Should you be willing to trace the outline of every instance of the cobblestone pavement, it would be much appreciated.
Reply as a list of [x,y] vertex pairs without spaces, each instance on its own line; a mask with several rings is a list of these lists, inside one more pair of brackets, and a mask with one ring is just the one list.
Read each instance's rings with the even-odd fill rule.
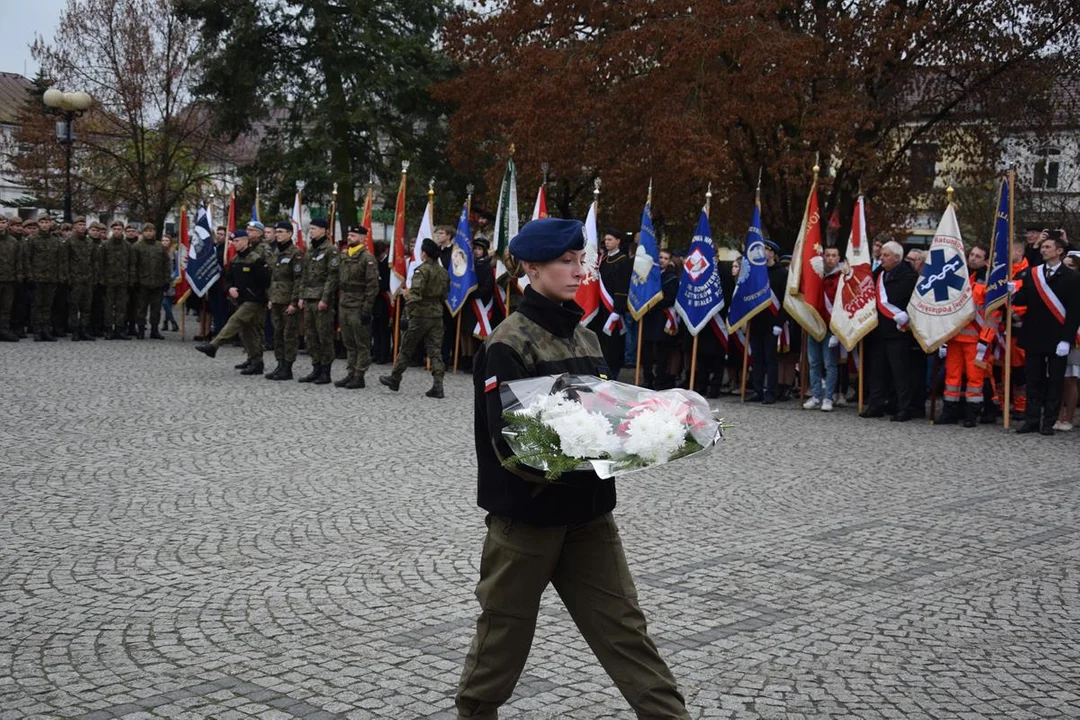
[[[0,718],[452,718],[452,696],[478,608],[472,595],[484,525],[474,500],[470,386],[466,375],[448,376],[446,401],[426,399],[427,378],[415,368],[406,374],[400,395],[378,386],[356,391],[239,377],[232,368],[240,352],[228,347],[213,362],[171,339],[167,342],[0,344]],[[798,410],[795,403],[753,408],[721,399],[736,428],[712,456],[625,478],[616,512],[649,625],[688,699],[692,717],[1026,718],[1080,717],[1080,433],[1053,438],[1006,436],[997,428],[962,429],[858,420],[850,408],[830,414]],[[527,669],[504,718],[628,718],[632,714],[577,633],[554,592],[547,592]]]

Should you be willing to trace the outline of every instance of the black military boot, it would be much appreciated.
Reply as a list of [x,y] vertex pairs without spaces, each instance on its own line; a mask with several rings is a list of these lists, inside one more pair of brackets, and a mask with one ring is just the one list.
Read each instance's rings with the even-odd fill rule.
[[215,358],[218,348],[210,343],[204,343],[199,345],[195,346],[195,349],[211,358]]
[[982,403],[967,402],[965,406],[965,414],[963,423],[963,427],[968,428],[974,428],[977,424],[977,419],[981,409]]
[[960,417],[960,410],[958,402],[944,402],[942,411],[935,423],[938,425],[947,425],[958,424]]
[[394,391],[399,391],[401,379],[399,376],[389,375],[391,376],[379,376],[379,382]]
[[292,362],[283,362],[281,370],[275,380],[293,380],[292,366]]
[[280,374],[282,369],[283,363],[282,361],[278,361],[275,369],[268,373],[266,373],[264,377],[269,380],[277,380]]
[[253,362],[239,374],[248,376],[261,375],[264,373],[264,364],[262,360],[253,361]]
[[344,387],[347,389],[362,389],[366,387],[365,378],[363,373],[355,373]]
[[146,330],[145,325],[139,325],[135,336],[138,340],[142,340],[146,339]]
[[249,357],[242,362],[235,365],[233,369],[241,370],[245,370],[251,365],[251,361]]
[[18,342],[20,338],[19,339],[18,335],[8,330],[0,331],[0,342]]
[[79,341],[83,339],[81,334],[78,329],[73,329],[71,333],[71,341],[74,342]]
[[320,374],[313,382],[320,385],[332,383],[331,371],[332,363],[328,363],[320,367]]
[[428,397],[439,399],[444,399],[443,380],[442,376],[434,378],[432,387],[424,394]]
[[999,410],[997,406],[994,402],[984,402],[978,420],[979,424],[994,424],[996,421],[999,414]]
[[335,387],[344,388],[351,382],[354,376],[354,372],[350,370],[345,377],[333,383]]
[[114,331],[114,339],[119,340],[125,341],[129,341],[132,339],[130,335],[124,331],[123,326],[117,326]]
[[306,376],[299,378],[298,382],[303,383],[311,383],[321,376],[321,365],[313,364],[311,372]]
[[79,333],[81,340],[86,341],[92,342],[96,340],[96,337],[90,332],[80,328]]
[[163,340],[165,339],[156,326],[151,328],[150,336],[149,334],[150,339],[154,339]]
[[55,342],[56,338],[46,332],[37,332],[34,338],[35,342]]

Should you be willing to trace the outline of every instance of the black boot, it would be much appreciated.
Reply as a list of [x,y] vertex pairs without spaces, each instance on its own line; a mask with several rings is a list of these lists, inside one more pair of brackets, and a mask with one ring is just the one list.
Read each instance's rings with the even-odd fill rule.
[[250,365],[239,374],[249,376],[260,375],[264,374],[264,364],[262,360],[257,360],[250,363]]
[[399,391],[401,380],[399,376],[389,375],[391,376],[379,376],[379,382],[394,391]]
[[266,373],[264,377],[269,380],[277,380],[282,370],[283,365],[283,361],[278,361],[275,369],[268,373]]
[[146,339],[146,330],[145,325],[139,325],[135,336],[137,340],[142,340]]
[[235,365],[233,369],[241,370],[245,370],[250,366],[251,362],[250,357],[242,362]]
[[347,389],[362,389],[366,387],[365,378],[363,373],[355,373],[349,381],[344,387]]
[[160,333],[157,327],[153,327],[149,335],[150,339],[154,339],[165,340],[164,336]]
[[210,343],[205,343],[196,346],[195,349],[211,358],[215,358],[218,348]]
[[56,338],[46,332],[37,332],[34,337],[35,342],[55,342]]
[[320,375],[314,380],[314,384],[318,384],[320,385],[332,383],[331,371],[332,363],[327,363],[329,364],[322,365]]
[[441,376],[437,378],[434,378],[432,388],[424,394],[428,397],[439,399],[444,399],[443,380]]
[[978,420],[979,424],[993,424],[996,422],[999,412],[997,405],[992,402],[984,402]]
[[941,413],[935,422],[938,425],[947,425],[958,424],[961,414],[958,402],[951,402],[947,401],[943,403],[943,408]]
[[74,342],[82,340],[80,333],[77,329],[73,329],[71,336],[71,341]]
[[171,321],[171,331],[175,332],[179,331],[179,326],[177,322],[175,321]]
[[18,342],[20,338],[17,334],[7,330],[2,330],[4,331],[0,331],[0,342]]
[[275,380],[293,380],[292,366],[292,362],[283,362],[282,365],[281,370]]
[[307,375],[299,379],[298,382],[303,383],[311,383],[321,376],[321,365],[313,364],[311,372]]
[[122,326],[117,326],[114,332],[115,335],[115,339],[123,341],[129,341],[133,338],[124,330]]
[[333,383],[335,387],[345,388],[348,384],[354,377],[354,372],[350,369],[345,377]]
[[963,427],[968,428],[972,428],[976,427],[979,413],[981,409],[982,403],[967,402],[965,408],[965,414],[963,423]]
[[81,329],[80,328],[79,333],[82,341],[87,341],[92,342],[96,340],[96,337],[91,333],[85,330]]

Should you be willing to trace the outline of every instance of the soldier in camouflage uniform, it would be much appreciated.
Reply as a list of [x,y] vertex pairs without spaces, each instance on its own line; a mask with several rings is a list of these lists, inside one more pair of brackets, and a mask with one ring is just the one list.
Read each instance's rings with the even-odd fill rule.
[[138,339],[144,339],[148,315],[151,339],[164,339],[159,330],[164,292],[172,284],[171,259],[169,253],[157,239],[154,226],[146,222],[142,230],[142,237],[133,247],[136,256],[137,280],[141,292],[137,311]]
[[443,329],[443,308],[449,291],[449,274],[439,263],[439,247],[432,239],[424,239],[421,250],[422,264],[416,269],[411,286],[406,295],[406,307],[408,325],[390,376],[381,376],[378,381],[392,390],[397,391],[409,361],[418,346],[423,342],[431,367],[434,385],[425,395],[435,398],[444,398],[443,381],[445,366],[441,353]]
[[20,338],[12,329],[12,315],[17,285],[25,276],[23,250],[21,239],[9,231],[8,219],[0,215],[0,341],[17,343]]
[[70,292],[68,306],[68,327],[72,341],[91,341],[96,340],[91,332],[90,313],[93,287],[97,279],[96,256],[93,239],[85,233],[85,219],[81,217],[77,219],[71,236],[66,244],[68,273]]
[[123,224],[117,221],[111,224],[109,238],[102,243],[99,263],[101,280],[105,290],[104,311],[105,338],[111,340],[130,340],[131,336],[126,333],[127,319],[128,289],[132,278],[135,274],[135,260],[134,251],[125,237]]
[[270,284],[269,268],[261,254],[250,247],[245,229],[234,232],[234,243],[237,253],[232,260],[224,280],[228,283],[228,296],[240,304],[221,331],[211,342],[200,345],[195,348],[212,358],[216,356],[218,347],[239,334],[250,362],[240,365],[242,375],[253,376],[262,374],[264,370],[263,357],[264,346],[262,332],[265,322],[268,289]]
[[[273,229],[269,232],[265,231],[265,226],[257,220],[250,220],[246,227],[252,250],[261,256],[270,268],[272,267],[276,237]],[[265,340],[265,347],[268,351],[274,347],[274,331],[271,314],[267,313],[264,330]]]
[[38,221],[39,231],[29,239],[28,254],[29,278],[34,284],[33,328],[36,342],[55,342],[56,338],[51,333],[51,315],[57,287],[66,275],[66,264],[61,239],[55,228],[55,224],[51,217],[45,216]]
[[292,367],[297,355],[298,344],[299,314],[298,310],[301,275],[303,270],[302,253],[292,241],[293,230],[290,222],[282,221],[275,225],[275,247],[269,262],[271,277],[268,296],[273,330],[273,345],[277,368],[265,376],[271,380],[289,380],[293,378]]
[[378,264],[373,255],[367,251],[363,241],[368,231],[361,224],[348,228],[346,252],[342,255],[338,269],[338,279],[340,292],[339,317],[343,341],[347,354],[347,376],[334,384],[338,387],[356,389],[365,387],[365,374],[371,363],[371,333],[373,306],[379,287]]
[[17,240],[22,267],[22,276],[17,282],[11,322],[13,331],[19,339],[26,338],[28,329],[30,325],[33,290],[29,276],[28,243],[32,224],[27,221],[25,228],[21,218],[16,215],[11,218],[8,223],[8,232]]
[[[126,304],[126,313],[127,335],[134,337],[137,333],[137,326],[138,312],[141,296],[141,289],[138,282],[137,267],[129,277],[128,294]],[[125,240],[133,250],[140,238],[138,229],[133,223],[128,223],[124,229]]]
[[337,271],[340,261],[338,252],[326,235],[328,224],[326,220],[320,218],[312,221],[309,227],[310,246],[304,255],[300,295],[300,307],[304,314],[306,344],[313,366],[311,373],[299,379],[299,382],[324,384],[331,383],[330,371],[334,356],[333,315],[332,307],[337,295]]
[[105,294],[101,271],[101,255],[102,247],[106,234],[106,227],[99,222],[95,221],[90,224],[88,232],[92,242],[92,256],[95,268],[95,279],[91,291],[90,330],[93,337],[104,337],[104,302]]

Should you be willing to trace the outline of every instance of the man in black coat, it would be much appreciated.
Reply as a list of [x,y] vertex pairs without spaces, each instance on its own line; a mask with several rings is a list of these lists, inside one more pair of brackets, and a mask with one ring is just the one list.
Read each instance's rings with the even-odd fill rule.
[[779,365],[778,344],[784,323],[790,318],[782,306],[782,300],[785,294],[788,270],[777,261],[780,253],[779,245],[770,239],[766,239],[764,243],[770,288],[775,301],[772,306],[754,316],[748,326],[751,357],[752,382],[754,394],[747,398],[747,402],[760,402],[764,404],[774,404],[777,398]]
[[616,229],[608,228],[603,235],[604,254],[599,269],[601,284],[601,307],[588,326],[598,337],[611,379],[617,379],[624,363],[626,347],[625,328],[622,318],[627,312],[628,294],[634,262],[623,250],[621,235]]
[[661,268],[662,299],[648,311],[642,319],[642,337],[641,360],[646,387],[661,390],[673,388],[675,384],[675,377],[669,373],[670,355],[677,342],[678,318],[674,305],[676,301],[680,279],[679,274],[671,264],[671,252],[665,248],[658,252],[659,264]]
[[896,398],[896,412],[890,419],[896,422],[903,422],[911,419],[910,403],[911,397],[910,349],[912,338],[908,325],[909,319],[906,308],[919,276],[909,264],[903,261],[904,248],[894,240],[883,244],[881,255],[881,265],[873,272],[878,289],[878,326],[870,335],[871,360],[869,377],[871,390],[869,404],[860,416],[865,418],[884,417],[890,379]]
[[379,291],[373,307],[372,336],[373,349],[372,347],[373,362],[377,364],[385,364],[392,361],[392,347],[391,336],[393,317],[393,309],[390,297],[390,269],[388,259],[388,243],[384,240],[376,240],[374,244],[375,256],[378,264],[379,282]]
[[1061,263],[1068,250],[1067,240],[1059,234],[1043,239],[1039,247],[1042,263],[1026,270],[1017,278],[1023,282],[1013,297],[1013,305],[1027,307],[1018,341],[1026,351],[1025,370],[1027,378],[1027,405],[1024,423],[1016,432],[1053,435],[1060,405],[1067,357],[1077,338],[1077,331],[1080,324],[1080,274]]

